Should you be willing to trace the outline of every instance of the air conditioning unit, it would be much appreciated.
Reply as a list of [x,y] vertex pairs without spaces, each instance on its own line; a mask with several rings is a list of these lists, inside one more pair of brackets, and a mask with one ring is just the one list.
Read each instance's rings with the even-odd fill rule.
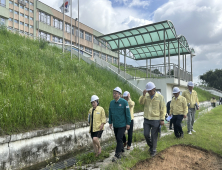
[[23,6],[26,6],[26,4],[24,0],[18,0],[18,3]]

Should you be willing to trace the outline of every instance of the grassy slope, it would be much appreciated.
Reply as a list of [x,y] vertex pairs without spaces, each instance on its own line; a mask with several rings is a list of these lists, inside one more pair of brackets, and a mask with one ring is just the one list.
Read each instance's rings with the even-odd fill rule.
[[197,87],[194,87],[194,90],[197,92],[199,101],[201,102],[206,101],[210,101],[211,98],[214,97],[218,100],[220,98],[217,96],[213,95],[209,92],[201,89]]
[[43,42],[34,41],[15,34],[13,34],[1,28],[0,31],[0,109],[0,134],[8,134],[28,130],[54,126],[66,123],[72,123],[83,120],[87,120],[88,111],[91,106],[90,101],[91,95],[95,94],[99,96],[100,100],[100,104],[105,110],[107,116],[108,112],[109,103],[112,99],[112,90],[117,86],[121,87],[124,92],[126,90],[131,92],[131,95],[136,104],[135,111],[141,111],[142,109],[138,102],[139,95],[128,85],[120,80],[117,76],[107,71],[88,64],[81,60],[79,63],[77,59],[70,60],[69,54],[62,55],[62,51],[55,47],[46,46]]
[[[166,136],[160,139],[157,144],[157,151],[159,152],[171,146],[181,144],[197,146],[214,152],[222,156],[222,142],[221,144],[220,140],[222,137],[222,126],[221,128],[222,120],[222,113],[221,115],[222,106],[219,106],[214,109],[208,113],[200,117],[195,123],[194,127],[197,132],[192,134],[193,135],[189,135],[185,132],[184,137],[183,139],[175,139],[174,134]],[[120,164],[113,164],[105,169],[113,170],[117,169],[121,170],[124,169],[128,169],[133,166],[138,162],[146,159],[151,157],[148,154],[148,147],[146,147],[145,151],[141,150],[138,146],[137,148],[133,150],[128,158],[122,159]],[[183,128],[184,132],[188,131],[187,130],[187,127]]]

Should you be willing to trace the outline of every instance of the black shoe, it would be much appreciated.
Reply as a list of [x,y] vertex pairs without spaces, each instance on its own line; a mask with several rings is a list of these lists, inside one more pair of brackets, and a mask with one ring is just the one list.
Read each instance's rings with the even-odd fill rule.
[[156,154],[156,152],[153,152],[149,154],[151,155],[149,156],[154,157]]
[[183,138],[184,136],[184,134],[181,134],[180,138]]

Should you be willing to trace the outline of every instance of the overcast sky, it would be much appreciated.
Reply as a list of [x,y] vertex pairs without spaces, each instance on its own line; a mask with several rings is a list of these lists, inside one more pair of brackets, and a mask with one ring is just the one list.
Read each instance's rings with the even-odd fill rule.
[[[84,23],[84,24],[105,34],[143,25],[166,20],[171,20],[175,27],[178,35],[181,34],[185,36],[188,41],[189,45],[195,49],[196,55],[193,59],[193,65],[194,81],[197,82],[199,76],[209,70],[222,69],[222,0],[149,0],[80,0],[80,22]],[[58,10],[64,0],[52,0],[48,1],[40,0],[44,3]],[[131,59],[127,59],[127,64],[133,64],[137,66],[141,66],[145,65],[145,61],[132,61]],[[73,18],[77,18],[77,0],[73,0]],[[163,63],[163,59],[153,59],[151,64],[158,63]],[[172,57],[171,61],[177,63],[177,57]],[[190,68],[190,56],[187,64],[188,72]]]

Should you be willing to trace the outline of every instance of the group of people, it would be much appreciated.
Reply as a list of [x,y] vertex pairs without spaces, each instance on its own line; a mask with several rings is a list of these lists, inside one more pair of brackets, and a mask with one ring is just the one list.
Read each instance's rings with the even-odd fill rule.
[[[113,128],[117,144],[114,156],[112,160],[114,162],[124,156],[124,147],[127,146],[127,151],[131,147],[133,131],[134,108],[135,104],[132,100],[128,91],[125,91],[122,96],[122,88],[116,87],[113,91],[113,99],[110,103],[109,110],[109,126],[112,131]],[[144,131],[144,136],[149,147],[149,152],[152,157],[156,155],[157,142],[158,134],[160,128],[164,123],[166,112],[166,107],[165,103],[164,98],[160,93],[157,93],[155,84],[152,82],[148,82],[142,96],[141,95],[139,99],[139,103],[144,106],[144,121],[143,125]],[[187,125],[188,129],[188,134],[192,134],[194,131],[193,127],[195,115],[195,111],[199,109],[199,103],[196,91],[192,89],[194,86],[193,82],[188,82],[188,90],[184,91],[181,96],[181,90],[177,87],[173,87],[173,94],[174,96],[170,104],[167,104],[167,113],[172,117],[171,122],[174,126],[174,133],[177,138],[183,138],[183,131],[181,125],[182,119],[188,117]],[[93,145],[96,156],[98,156],[101,152],[101,148],[99,140],[103,132],[106,121],[105,111],[99,104],[99,100],[98,96],[94,95],[91,98],[92,107],[89,111],[89,115],[88,120],[90,124],[90,131],[93,142]],[[125,132],[128,129],[128,141],[126,141]]]

